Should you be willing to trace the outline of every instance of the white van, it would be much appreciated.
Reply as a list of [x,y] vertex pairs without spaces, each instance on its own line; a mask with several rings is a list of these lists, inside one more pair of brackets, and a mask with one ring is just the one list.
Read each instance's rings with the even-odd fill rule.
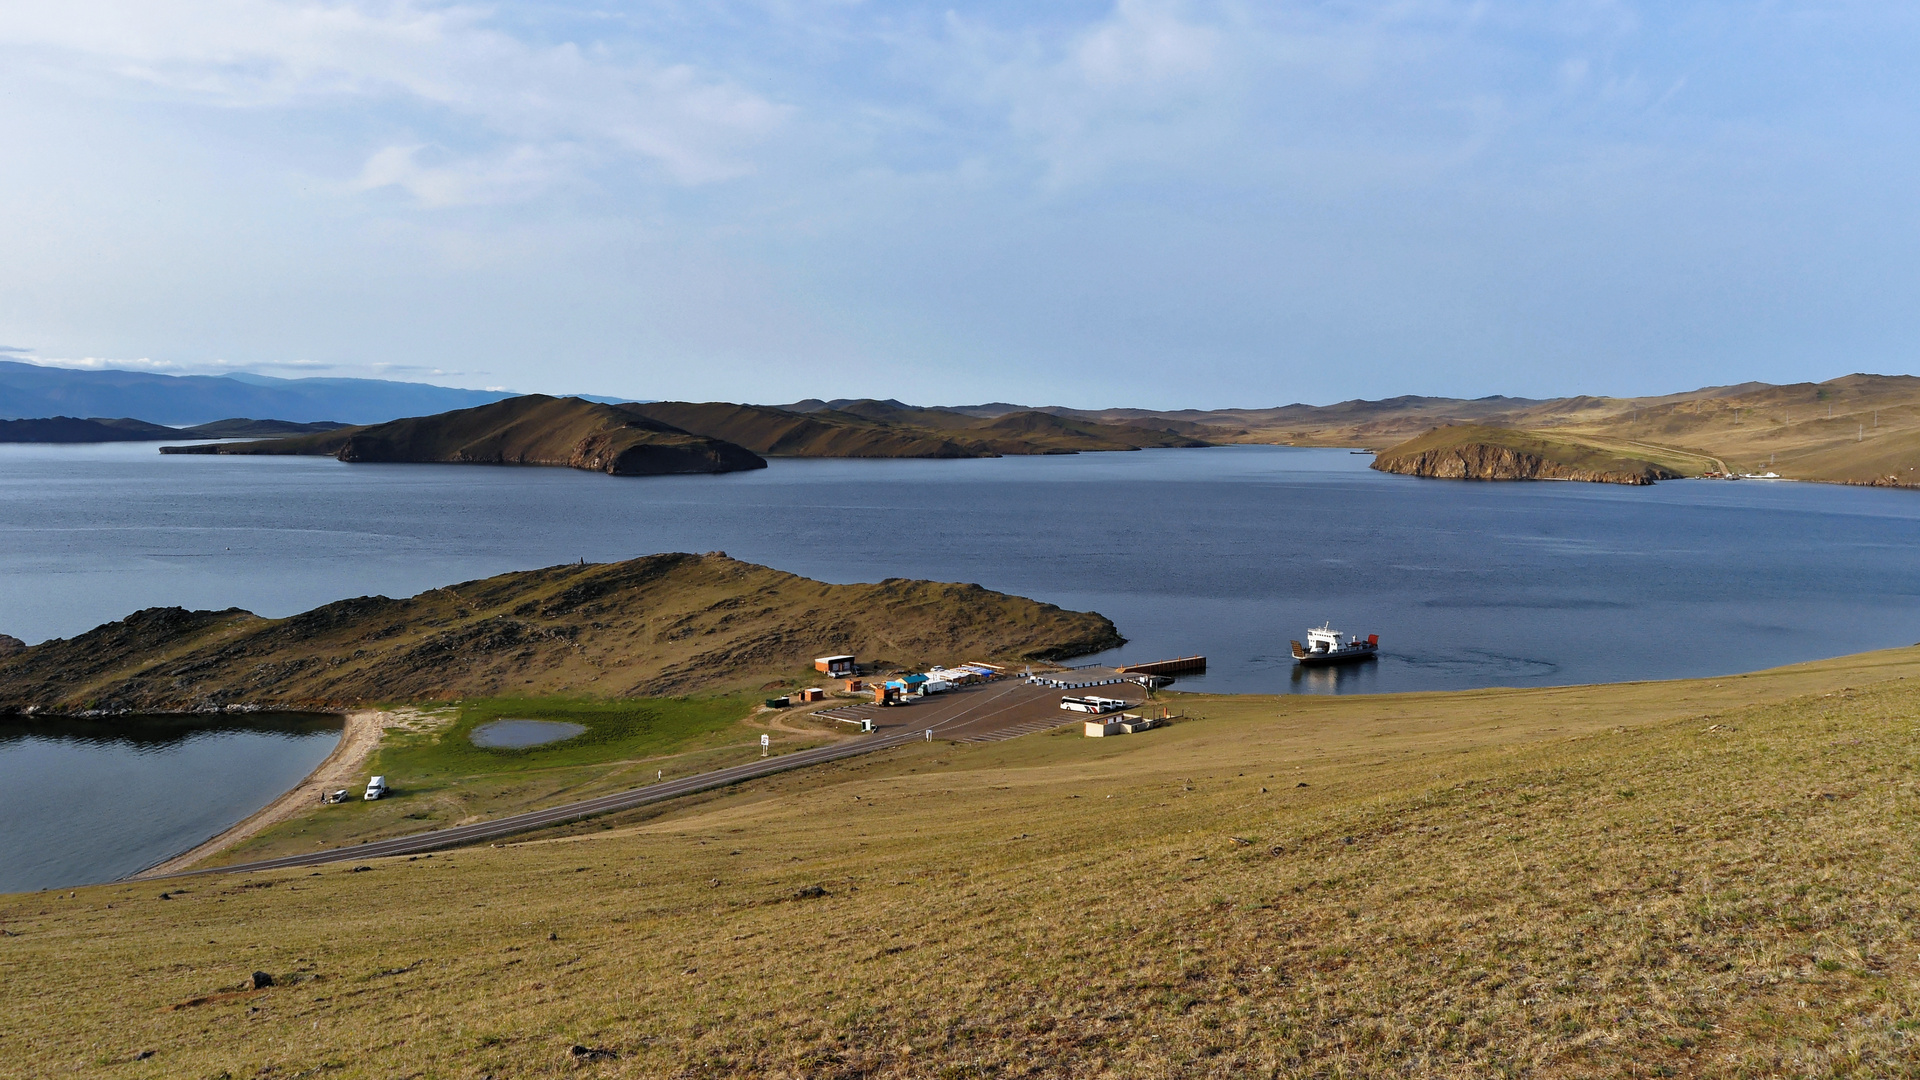
[[364,794],[364,799],[370,801],[380,799],[388,790],[384,776],[375,775],[369,781]]

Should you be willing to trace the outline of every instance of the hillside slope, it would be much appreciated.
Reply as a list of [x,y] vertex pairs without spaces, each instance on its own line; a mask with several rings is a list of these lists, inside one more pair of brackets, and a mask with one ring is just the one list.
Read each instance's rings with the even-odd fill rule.
[[765,461],[747,449],[719,439],[696,435],[614,406],[568,398],[527,395],[469,409],[285,439],[254,442],[161,447],[164,454],[283,455],[334,456],[345,462],[406,462],[562,466],[623,476],[729,472],[766,467]]
[[1920,487],[1920,377],[1856,374],[1821,382],[1777,386],[1751,384],[1709,397],[1635,404],[1605,416],[1568,419],[1556,427],[1576,436],[1597,436],[1657,444],[1711,454],[1738,472],[1775,472],[1793,479],[1882,486]]
[[[1191,721],[1126,738],[1030,737],[989,745],[922,744],[752,783],[546,839],[326,868],[174,879],[0,897],[0,995],[10,1002],[6,1057],[21,1076],[328,1076],[939,1077],[1894,1077],[1914,1075],[1920,956],[1916,946],[1920,738],[1912,719],[1920,650],[1908,649],[1751,675],[1676,683],[1405,695],[1179,699]],[[271,989],[242,988],[254,970],[272,975]]]
[[58,639],[0,658],[0,711],[194,711],[230,706],[333,708],[375,702],[443,700],[504,694],[628,697],[755,685],[769,673],[786,673],[823,653],[845,652],[907,664],[989,658],[1036,659],[1081,655],[1123,643],[1108,619],[967,585],[891,579],[876,584],[832,585],[714,554],[661,554],[619,563],[560,566],[469,582],[398,600],[375,596],[339,601],[286,619],[265,619],[240,610],[148,609],[70,639]]
[[818,457],[917,457],[948,458],[1071,453],[1173,447],[1200,447],[1212,444],[1175,424],[1111,424],[1026,410],[993,417],[977,417],[950,410],[919,408],[892,401],[864,399],[837,403],[803,402],[791,408],[710,403],[665,402],[622,405],[622,409],[701,434],[725,439],[766,455]]
[[724,403],[657,402],[621,405],[623,410],[686,430],[732,442],[766,456],[857,458],[966,458],[991,456],[984,448],[921,429],[894,425],[849,414],[832,412],[806,414],[770,407]]
[[1633,485],[1649,485],[1660,479],[1677,479],[1683,474],[1649,461],[1623,456],[1591,445],[1536,433],[1478,425],[1455,425],[1442,427],[1378,453],[1371,467],[1384,472],[1427,477],[1476,480],[1523,480],[1556,479]]

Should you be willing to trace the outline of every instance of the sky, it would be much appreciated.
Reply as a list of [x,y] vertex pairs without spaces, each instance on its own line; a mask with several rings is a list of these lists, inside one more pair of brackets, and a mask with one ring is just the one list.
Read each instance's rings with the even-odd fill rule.
[[1844,0],[1218,3],[1145,0],[947,5],[829,0],[484,4],[345,0],[12,0],[0,21],[0,356],[42,363],[171,371],[371,376],[526,391],[764,402],[873,395],[932,405],[1004,400],[1077,406],[1242,407],[1399,395],[1651,394],[1733,382],[1818,380],[1856,371],[1914,373],[1920,307],[1920,6]]

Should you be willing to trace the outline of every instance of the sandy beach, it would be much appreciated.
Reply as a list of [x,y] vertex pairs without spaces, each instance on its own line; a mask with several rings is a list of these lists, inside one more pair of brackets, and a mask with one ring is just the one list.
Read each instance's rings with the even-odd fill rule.
[[299,812],[319,803],[327,791],[353,786],[364,763],[377,747],[385,729],[402,724],[399,714],[378,710],[364,710],[347,714],[341,740],[332,753],[299,784],[244,820],[188,851],[139,872],[134,879],[176,874],[270,827],[294,817]]

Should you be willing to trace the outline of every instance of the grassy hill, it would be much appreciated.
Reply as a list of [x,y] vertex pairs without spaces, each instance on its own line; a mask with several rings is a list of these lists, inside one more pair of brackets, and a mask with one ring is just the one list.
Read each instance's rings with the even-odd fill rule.
[[565,565],[469,582],[398,600],[375,596],[344,600],[284,619],[265,619],[243,611],[145,610],[72,639],[58,639],[0,658],[0,711],[86,709],[176,711],[228,706],[334,707],[385,701],[436,701],[507,694],[630,697],[755,686],[769,674],[786,674],[824,653],[847,652],[909,664],[975,658],[1039,659],[1084,654],[1123,643],[1108,619],[966,585],[892,579],[873,584],[831,585],[712,553],[659,555],[611,564]]
[[463,410],[270,441],[162,447],[161,453],[334,456],[349,462],[418,462],[563,466],[618,475],[718,473],[765,467],[765,461],[750,451],[723,440],[693,434],[617,407],[577,399],[528,395]]
[[965,458],[989,456],[983,449],[926,430],[898,426],[850,414],[832,412],[804,414],[771,407],[717,403],[657,402],[619,406],[624,410],[692,431],[732,442],[767,456],[864,458],[868,457]]
[[1669,466],[1621,454],[1614,449],[1554,435],[1477,425],[1449,425],[1377,453],[1371,468],[1387,472],[1438,478],[1490,480],[1560,479],[1636,485],[1644,485],[1684,475]]
[[[1209,442],[1376,447],[1406,441],[1440,427],[1486,426],[1526,432],[1533,439],[1577,443],[1622,457],[1645,460],[1689,476],[1708,471],[1775,472],[1796,479],[1884,486],[1920,486],[1920,377],[1854,374],[1822,382],[1779,385],[1751,382],[1658,396],[1629,398],[1586,396],[1541,400],[1495,397],[1468,400],[1409,396],[1372,401],[1356,400],[1325,406],[1291,405],[1267,409],[1184,410],[1044,408],[1041,412],[1111,424],[1169,424]],[[1021,407],[999,404],[962,408],[969,415],[1000,416]]]
[[1855,374],[1824,382],[1776,386],[1750,384],[1708,397],[1686,400],[1634,403],[1603,416],[1567,419],[1561,425],[1568,433],[1653,443],[1711,455],[1739,473],[1773,471],[1795,479],[1887,486],[1920,487],[1920,377]]
[[[319,1076],[1528,1076],[1913,1076],[1919,1018],[1919,738],[1911,721],[1920,650],[1907,649],[1738,677],[1675,683],[1371,697],[1181,698],[1173,728],[1115,739],[1034,736],[987,746],[914,745],[524,842],[325,869],[145,882],[0,898],[0,993],[9,1002],[6,1058],[20,1075]],[[273,975],[272,989],[241,989],[253,970]]]
[[803,402],[788,408],[710,403],[665,402],[622,405],[623,409],[691,431],[734,442],[766,455],[820,457],[917,457],[954,458],[1133,450],[1152,447],[1197,447],[1211,444],[1195,435],[1190,425],[1138,423],[1113,424],[1026,409],[983,418],[952,410],[919,408],[892,401],[866,399],[833,403]]

